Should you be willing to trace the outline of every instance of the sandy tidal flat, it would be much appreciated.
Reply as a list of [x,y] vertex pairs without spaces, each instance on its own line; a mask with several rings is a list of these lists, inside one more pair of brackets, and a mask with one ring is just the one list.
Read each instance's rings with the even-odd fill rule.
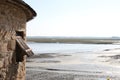
[[81,53],[83,52],[73,53],[53,53],[39,54],[27,59],[27,66],[26,64],[27,71],[26,80],[111,80],[120,80],[120,70],[119,55],[120,49],[114,49],[110,50],[107,50],[95,52]]

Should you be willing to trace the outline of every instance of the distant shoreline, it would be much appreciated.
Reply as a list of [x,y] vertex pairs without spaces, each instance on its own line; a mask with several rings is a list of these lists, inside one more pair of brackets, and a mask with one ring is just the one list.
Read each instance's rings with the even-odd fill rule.
[[46,43],[77,43],[90,44],[119,44],[120,42],[120,38],[94,38],[90,37],[92,38],[88,37],[89,38],[85,37],[86,38],[82,37],[81,38],[79,37],[27,37],[27,41],[29,42],[33,42]]

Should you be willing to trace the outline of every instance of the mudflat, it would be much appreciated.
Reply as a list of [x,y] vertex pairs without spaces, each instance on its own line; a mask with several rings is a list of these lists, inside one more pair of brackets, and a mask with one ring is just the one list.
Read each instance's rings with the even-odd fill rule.
[[73,53],[51,53],[39,54],[35,55],[32,57],[27,59],[26,70],[26,80],[120,80],[120,49],[106,49],[108,50],[101,51],[82,53],[83,52]]

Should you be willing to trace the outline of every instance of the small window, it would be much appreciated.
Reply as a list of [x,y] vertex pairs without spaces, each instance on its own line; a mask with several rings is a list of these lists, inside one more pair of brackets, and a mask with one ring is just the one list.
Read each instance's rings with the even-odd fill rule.
[[24,39],[24,35],[25,37],[24,32],[25,31],[16,31],[16,36],[21,36],[22,38],[23,39]]

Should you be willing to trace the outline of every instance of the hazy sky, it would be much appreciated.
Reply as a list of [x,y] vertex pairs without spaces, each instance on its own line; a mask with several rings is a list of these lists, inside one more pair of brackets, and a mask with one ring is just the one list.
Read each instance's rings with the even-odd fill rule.
[[95,36],[99,37],[104,36],[102,37],[116,36],[120,36],[120,0],[23,0],[27,3],[37,12],[37,17],[35,17],[35,19],[28,22],[27,27],[27,35],[30,36],[82,36],[80,37],[87,36]]

